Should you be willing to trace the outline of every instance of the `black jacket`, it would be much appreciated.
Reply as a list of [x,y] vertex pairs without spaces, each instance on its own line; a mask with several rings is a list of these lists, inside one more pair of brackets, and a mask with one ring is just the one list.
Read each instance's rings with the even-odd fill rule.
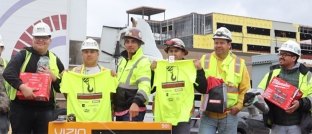
[[[49,52],[45,55],[41,55],[37,53],[32,47],[28,47],[24,49],[26,50],[22,50],[13,57],[8,64],[3,73],[3,76],[8,83],[14,88],[18,90],[19,90],[19,86],[23,83],[19,77],[20,71],[23,64],[25,60],[26,55],[26,51],[28,51],[32,53],[32,54],[29,61],[27,65],[26,64],[25,72],[36,73],[37,69],[37,62],[39,61],[40,57],[41,56],[48,56],[49,58]],[[50,93],[50,98],[49,102],[38,101],[18,100],[18,98],[17,98],[11,102],[15,103],[20,104],[27,106],[38,107],[54,107],[55,102],[54,101],[54,95],[52,91]],[[57,92],[60,92],[60,85],[59,85],[61,81],[62,80],[58,79],[54,82],[52,82],[51,89],[53,89]],[[57,65],[60,73],[64,70],[64,66],[58,57],[57,58]]]

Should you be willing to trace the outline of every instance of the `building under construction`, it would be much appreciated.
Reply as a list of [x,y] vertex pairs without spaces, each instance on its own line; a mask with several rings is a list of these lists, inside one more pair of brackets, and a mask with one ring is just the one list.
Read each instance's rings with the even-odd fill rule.
[[312,59],[312,27],[296,24],[284,22],[269,20],[233,15],[218,13],[201,14],[193,13],[170,19],[166,19],[164,14],[164,21],[158,21],[150,20],[150,16],[159,13],[165,13],[165,9],[146,7],[141,7],[133,9],[127,11],[128,15],[133,14],[145,16],[149,16],[147,20],[151,27],[157,44],[162,44],[165,40],[176,37],[182,39],[185,43],[187,48],[191,48],[208,49],[212,50],[214,45],[212,38],[214,31],[220,27],[227,27],[232,33],[232,51],[252,54],[275,53],[282,43],[290,39],[295,40],[300,43],[302,50],[302,59]]

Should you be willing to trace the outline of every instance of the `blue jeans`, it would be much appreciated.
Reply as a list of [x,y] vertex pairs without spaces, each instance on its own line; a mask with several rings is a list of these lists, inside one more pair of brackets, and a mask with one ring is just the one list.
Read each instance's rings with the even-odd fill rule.
[[[146,111],[142,112],[139,112],[138,116],[137,116],[133,118],[132,117],[132,121],[143,121],[144,119],[144,118]],[[130,117],[129,113],[128,111],[128,113],[122,116],[116,116],[116,121],[130,121],[129,115]]]
[[236,116],[229,114],[224,118],[222,119],[217,119],[211,118],[204,114],[202,114],[201,121],[200,120],[199,134],[215,134],[218,130],[218,134],[237,134],[237,130],[238,120],[237,116]]
[[272,134],[301,134],[301,130],[299,125],[283,126],[273,124],[272,129]]

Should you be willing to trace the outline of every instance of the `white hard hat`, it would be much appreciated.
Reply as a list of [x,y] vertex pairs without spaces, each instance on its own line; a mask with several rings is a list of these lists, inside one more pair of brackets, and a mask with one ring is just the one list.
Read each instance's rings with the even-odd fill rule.
[[47,24],[43,22],[41,22],[37,23],[33,28],[33,32],[32,35],[35,36],[51,36],[51,30],[49,26],[48,24],[47,26]]
[[280,49],[279,47],[279,52],[281,51],[285,51],[293,53],[299,56],[301,56],[301,50],[300,45],[296,42],[292,40],[289,40],[287,41],[281,45]]
[[217,29],[213,36],[213,39],[225,39],[231,41],[232,41],[232,39],[231,32],[225,27],[221,27]]
[[81,50],[90,49],[100,50],[99,47],[98,43],[93,39],[91,38],[89,38],[83,42],[81,48]]

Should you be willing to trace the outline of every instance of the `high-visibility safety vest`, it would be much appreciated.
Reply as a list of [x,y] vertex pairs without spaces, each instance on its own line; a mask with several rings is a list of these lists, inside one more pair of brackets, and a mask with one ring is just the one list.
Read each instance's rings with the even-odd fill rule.
[[243,67],[246,66],[245,63],[244,59],[242,59],[238,57],[234,54],[230,52],[229,52],[228,56],[224,59],[221,65],[221,68],[224,73],[222,74],[218,72],[217,61],[215,53],[213,52],[214,53],[203,55],[201,58],[201,64],[204,69],[206,78],[210,76],[218,78],[223,79],[228,88],[227,91],[227,108],[231,108],[232,106],[236,105],[238,101],[239,91],[238,87],[241,82],[243,73]]
[[156,122],[164,122],[171,123],[174,127],[180,122],[188,122],[190,118],[191,114],[190,114],[194,104],[194,88],[193,83],[195,83],[196,77],[196,69],[194,65],[193,60],[181,60],[170,63],[166,60],[162,61],[157,61],[157,66],[155,70],[154,81],[154,86],[156,87],[156,91],[154,105],[155,106],[154,113],[154,117]]
[[[1,57],[0,58],[0,85],[1,86],[0,89],[0,114],[2,114],[3,110],[1,109],[8,109],[9,107],[9,103],[10,105],[9,99],[8,97],[6,88],[8,84],[5,80],[2,75],[5,68],[7,64],[7,61],[5,60]],[[6,112],[7,114],[7,111]]]
[[[304,72],[306,71],[301,71],[300,66],[299,69],[300,73],[299,76],[298,89],[303,93],[302,98],[305,97],[307,97],[311,103],[312,101],[312,75],[310,71]],[[261,81],[258,86],[258,88],[265,90],[267,87],[267,86],[272,79],[280,74],[281,70],[280,68],[276,69],[275,69],[266,74]],[[265,124],[270,126],[274,123],[272,119],[272,115],[270,111],[269,114],[264,114],[264,122]],[[310,117],[305,115],[309,113],[300,112],[301,116]],[[312,108],[310,108],[310,112],[312,112]],[[282,114],[280,118],[284,118]],[[278,117],[277,119],[279,119]]]
[[[6,94],[8,95],[9,94],[9,90],[11,90],[12,86],[10,86],[10,84],[6,81],[5,81],[3,77],[3,82],[5,90],[6,90]],[[4,59],[1,57],[0,58],[0,65],[4,67],[2,69],[4,69],[7,65],[8,62]],[[5,70],[1,70],[3,71]]]
[[[302,97],[308,97],[311,103],[312,101],[312,73],[310,72],[308,72],[305,74],[300,73],[299,76],[299,81],[298,86],[299,90],[303,93]],[[267,73],[259,84],[258,87],[259,88],[265,90],[267,86],[267,82],[269,75],[269,73]],[[270,79],[270,81],[276,76],[280,74],[281,69],[274,69],[272,73],[272,75]]]
[[[0,58],[0,69],[1,75],[2,75],[2,74],[4,70],[7,65],[7,61],[1,57]],[[3,76],[2,76],[0,76],[2,80],[3,81],[0,81],[4,83],[0,83],[0,84],[4,84],[3,85],[6,90],[7,88],[8,83],[4,80]],[[7,91],[6,92],[7,94]]]
[[[59,78],[59,70],[57,64],[57,58],[54,53],[53,53],[49,51],[49,68],[52,73],[58,78]],[[22,65],[20,73],[25,72],[26,67],[31,57],[32,53],[26,50],[26,54],[24,62]],[[14,100],[16,96],[17,89],[14,89],[13,87],[7,92],[9,92],[9,96],[10,100]],[[54,89],[53,92],[55,95]]]
[[145,99],[145,103],[149,101],[148,97],[150,93],[151,89],[151,87],[150,83],[151,77],[150,62],[148,58],[143,56],[143,51],[141,47],[140,47],[132,57],[132,59],[128,60],[127,60],[123,57],[122,57],[117,69],[117,77],[119,81],[119,83],[118,87],[125,89],[134,91],[137,90],[137,94],[141,94],[144,98]]
[[116,77],[111,76],[111,72],[108,68],[98,73],[86,75],[78,73],[71,71],[66,71],[63,73],[61,86],[60,91],[67,94],[67,114],[74,114],[76,117],[76,121],[102,121],[106,122],[108,121],[112,121],[111,100],[111,93],[115,93],[118,85],[118,81]]

